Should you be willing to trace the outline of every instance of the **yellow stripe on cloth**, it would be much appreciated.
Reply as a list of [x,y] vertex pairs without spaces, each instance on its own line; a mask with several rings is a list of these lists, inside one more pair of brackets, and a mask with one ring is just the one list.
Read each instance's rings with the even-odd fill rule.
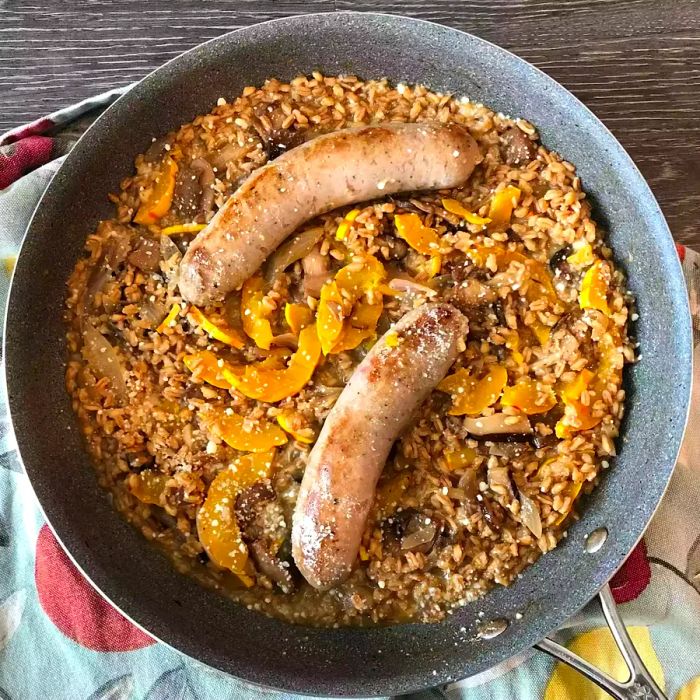
[[[629,672],[622,656],[616,645],[608,628],[604,627],[585,632],[573,638],[567,646],[571,651],[589,662],[615,679],[624,682],[629,678]],[[567,665],[558,662],[545,689],[544,700],[610,700],[607,693]],[[666,689],[663,670],[652,644],[648,627],[629,627],[628,631],[636,649],[650,673],[662,689]]]
[[17,256],[13,255],[12,256],[2,257],[2,264],[5,271],[8,275],[12,275],[17,259]]
[[675,700],[700,700],[700,676],[699,676],[692,679],[683,686],[676,695]]

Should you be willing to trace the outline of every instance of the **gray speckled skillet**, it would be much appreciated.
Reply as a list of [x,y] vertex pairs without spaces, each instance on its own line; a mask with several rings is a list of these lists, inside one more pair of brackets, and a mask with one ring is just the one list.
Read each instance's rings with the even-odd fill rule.
[[[686,292],[671,236],[652,193],[619,143],[577,99],[546,75],[504,50],[465,33],[425,22],[378,14],[333,13],[296,17],[241,29],[200,46],[155,71],[114,104],[80,140],[48,188],[29,227],[14,276],[5,336],[6,373],[12,417],[23,462],[49,523],[79,567],[112,602],[157,638],[212,666],[254,683],[311,694],[346,695],[397,694],[477,673],[532,645],[581,608],[616,571],[643,532],[665,489],[677,455],[687,415],[691,374],[691,334]],[[583,181],[638,302],[640,318],[636,328],[644,359],[627,373],[628,406],[617,458],[558,549],[543,557],[509,589],[499,589],[436,625],[405,625],[368,629],[319,630],[291,626],[249,611],[202,588],[175,570],[113,511],[87,460],[64,387],[64,350],[62,312],[66,280],[95,222],[113,214],[106,197],[132,169],[133,158],[148,147],[150,140],[211,109],[219,95],[230,96],[273,75],[285,79],[317,69],[328,74],[348,72],[367,78],[387,77],[469,96],[507,114],[522,116],[538,126],[544,143],[575,164]],[[476,622],[500,617],[510,620],[509,628],[492,640],[476,636]],[[584,553],[585,535],[602,525],[610,531],[606,544],[594,554]]]

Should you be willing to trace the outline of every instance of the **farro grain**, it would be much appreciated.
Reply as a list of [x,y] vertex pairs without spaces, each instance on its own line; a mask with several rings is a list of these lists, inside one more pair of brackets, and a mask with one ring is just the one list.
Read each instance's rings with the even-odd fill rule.
[[[324,232],[318,249],[334,272],[349,261],[351,271],[361,271],[367,253],[389,259],[394,212],[416,212],[441,238],[442,271],[431,281],[424,257],[412,251],[385,266],[439,290],[438,299],[452,288],[454,276],[475,274],[463,255],[477,243],[489,252],[481,274],[495,291],[493,304],[467,309],[471,329],[456,365],[480,377],[488,363],[504,365],[510,382],[530,375],[559,392],[585,369],[597,369],[600,341],[617,329],[622,351],[610,359],[613,379],[583,390],[577,400],[602,422],[544,448],[525,444],[503,463],[518,489],[529,496],[539,510],[544,530],[538,541],[519,523],[520,503],[502,483],[491,489],[485,472],[502,464],[490,451],[493,440],[471,440],[460,416],[447,415],[451,397],[435,390],[393,452],[378,486],[380,495],[396,477],[410,477],[390,516],[382,516],[376,504],[362,540],[368,557],[338,589],[326,595],[303,586],[291,595],[281,592],[264,574],[251,568],[257,585],[246,590],[232,574],[198,558],[204,554],[195,519],[213,478],[239,455],[208,428],[207,417],[215,407],[244,417],[248,429],[289,409],[301,418],[298,435],[312,440],[365,349],[327,356],[310,383],[297,394],[272,407],[209,384],[182,364],[184,356],[205,349],[237,365],[259,361],[266,354],[250,342],[241,351],[223,344],[190,324],[170,266],[146,275],[126,260],[110,276],[110,284],[85,304],[91,274],[117,240],[128,243],[153,233],[132,223],[134,212],[147,200],[160,173],[155,162],[137,157],[135,175],[123,179],[120,194],[109,195],[117,214],[89,236],[68,286],[66,387],[103,486],[111,491],[116,509],[170,554],[175,567],[247,606],[289,620],[329,626],[390,621],[407,616],[427,621],[439,620],[452,608],[485,594],[494,584],[507,585],[528,565],[555,546],[569,522],[560,516],[577,517],[569,486],[585,480],[590,490],[613,454],[625,396],[618,379],[621,365],[636,358],[625,332],[631,298],[624,292],[624,278],[615,271],[608,301],[613,315],[579,311],[578,296],[582,274],[554,282],[557,300],[538,293],[539,282],[518,259],[500,266],[497,252],[508,247],[548,267],[552,255],[565,246],[585,239],[600,258],[611,258],[572,165],[540,145],[533,160],[518,166],[504,160],[503,134],[514,125],[537,142],[536,127],[521,119],[513,121],[482,106],[415,86],[391,86],[385,81],[361,81],[353,76],[329,77],[317,73],[285,83],[271,79],[259,88],[250,86],[164,139],[185,174],[194,158],[214,158],[225,144],[238,145],[241,153],[216,172],[214,203],[220,207],[247,174],[267,162],[270,144],[360,123],[415,120],[457,122],[468,127],[485,157],[466,187],[443,193],[412,193],[354,206],[361,210],[344,242],[335,241],[336,226],[348,210],[333,211],[317,220]],[[277,451],[271,482],[276,497],[265,508],[264,537],[283,542],[310,445],[291,440]],[[83,324],[90,323],[116,347],[125,372],[129,399],[122,407],[107,378],[97,376],[83,355]],[[491,196],[510,183],[521,189],[509,232],[468,224],[442,208],[441,196],[455,198],[472,212],[487,215]],[[302,265],[291,266],[261,301],[280,335],[290,330],[278,317],[288,301],[318,308],[318,297],[304,293]],[[432,552],[401,551],[391,533],[409,525],[416,514],[429,517],[442,528]],[[146,464],[168,480],[157,504],[143,504],[134,496],[132,479]],[[373,291],[365,301],[383,302],[382,329],[425,300],[422,294],[389,297]],[[168,309],[178,302],[183,308],[173,325],[160,334],[141,317],[147,299]],[[518,424],[521,409],[496,403],[479,412],[482,417],[503,413],[505,426]],[[530,414],[533,435],[552,436],[555,416]],[[163,226],[191,222],[191,215],[174,205],[159,223]],[[474,459],[454,469],[448,456],[469,447]],[[550,339],[541,345],[531,331],[535,322],[550,328]],[[518,333],[518,351],[507,342],[508,330]],[[355,300],[343,289],[345,306]],[[575,409],[565,409],[578,427]],[[213,210],[197,221],[209,221]]]

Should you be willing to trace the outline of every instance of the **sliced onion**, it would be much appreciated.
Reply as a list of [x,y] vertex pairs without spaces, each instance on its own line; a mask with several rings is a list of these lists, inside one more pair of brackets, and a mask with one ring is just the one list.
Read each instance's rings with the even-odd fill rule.
[[225,171],[231,162],[238,164],[246,153],[250,150],[249,146],[240,146],[236,141],[225,145],[211,157],[211,164],[220,171]]
[[522,524],[526,526],[535,537],[539,539],[542,534],[542,525],[539,511],[536,505],[532,499],[519,490],[518,494],[521,506],[520,513],[520,517]]
[[165,262],[170,261],[174,256],[177,260],[178,265],[181,258],[182,258],[182,254],[179,248],[169,236],[160,236],[160,250],[161,260]]
[[179,249],[169,236],[161,236],[160,240],[161,262],[160,266],[169,283],[176,284],[178,280],[179,266],[182,259],[182,255]]
[[95,309],[95,298],[97,294],[102,292],[106,284],[111,279],[112,271],[104,264],[103,260],[99,260],[92,269],[88,277],[84,298],[84,306],[86,313]]
[[153,327],[158,326],[165,318],[168,312],[167,306],[161,302],[157,301],[152,302],[148,300],[141,305],[139,312],[141,319],[149,323]]
[[401,541],[401,549],[404,551],[421,551],[426,554],[433,545],[437,536],[437,525],[432,519],[429,523],[423,524],[416,530],[404,536]]
[[431,297],[437,294],[437,291],[431,288],[409,279],[397,277],[390,280],[388,284],[389,287],[399,292],[406,293],[422,294]]
[[468,501],[476,501],[476,498],[479,493],[479,470],[474,468],[468,468],[460,478],[458,483],[458,487],[463,490]]
[[499,494],[503,490],[507,493],[513,494],[513,489],[511,483],[511,479],[508,467],[500,465],[490,466],[487,469],[487,481],[490,489]]
[[86,324],[83,331],[83,344],[82,353],[83,357],[94,373],[100,377],[105,377],[109,380],[112,391],[120,404],[127,400],[127,388],[125,380],[125,371],[117,351],[101,333],[91,325]]
[[266,279],[271,284],[277,276],[296,261],[301,259],[308,255],[313,249],[322,236],[324,231],[323,227],[314,227],[294,235],[278,248],[270,257],[267,262],[266,269]]
[[[527,434],[531,432],[531,427],[528,418],[524,416],[516,416],[517,421],[511,422],[509,421],[515,417],[501,413],[496,413],[489,416],[476,418],[464,417],[463,424],[466,430],[470,433],[477,436],[491,435],[522,434]],[[509,419],[508,424],[505,419]]]

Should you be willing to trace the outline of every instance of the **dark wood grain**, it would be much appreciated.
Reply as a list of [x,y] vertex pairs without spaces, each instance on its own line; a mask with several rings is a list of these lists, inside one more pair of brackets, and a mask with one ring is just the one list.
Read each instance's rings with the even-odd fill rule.
[[546,71],[582,99],[601,118],[626,147],[650,183],[678,241],[700,247],[700,121],[695,114],[700,104],[700,2],[696,0],[569,0],[395,0],[391,2],[344,0],[133,0],[0,0],[0,132],[100,91],[136,80],[168,59],[197,44],[232,29],[276,17],[337,9],[388,11],[436,21],[469,31],[511,50]]

